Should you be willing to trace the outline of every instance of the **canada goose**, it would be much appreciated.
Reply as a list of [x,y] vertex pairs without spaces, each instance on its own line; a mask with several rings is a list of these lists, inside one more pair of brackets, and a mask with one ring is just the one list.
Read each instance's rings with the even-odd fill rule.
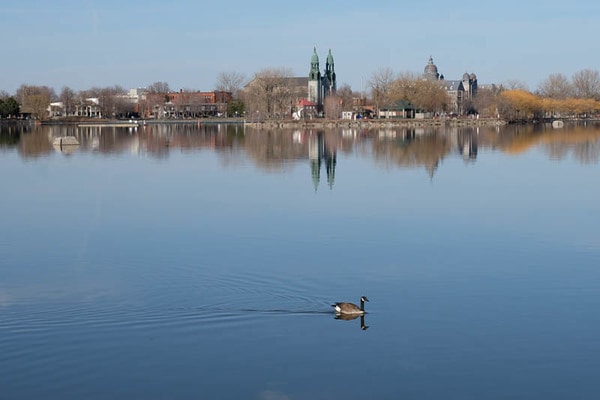
[[364,306],[365,301],[369,301],[365,295],[360,298],[360,308],[356,304],[345,302],[337,302],[331,306],[334,307],[337,314],[356,314],[360,315],[365,313]]

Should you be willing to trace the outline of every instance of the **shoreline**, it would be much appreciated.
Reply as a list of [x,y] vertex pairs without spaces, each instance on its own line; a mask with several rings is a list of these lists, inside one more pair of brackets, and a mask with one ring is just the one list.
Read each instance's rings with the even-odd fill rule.
[[[405,119],[371,119],[349,120],[314,119],[300,120],[283,119],[249,120],[242,118],[204,118],[200,119],[127,119],[120,120],[114,119],[58,119],[41,121],[27,120],[0,120],[0,125],[40,124],[45,125],[74,125],[82,127],[117,127],[122,126],[133,127],[149,125],[156,125],[185,124],[192,125],[237,124],[257,128],[317,129],[335,128],[358,129],[420,128],[453,127],[482,127],[501,126],[511,124],[535,125],[541,123],[550,123],[554,120],[542,120],[534,121],[530,120],[512,121],[494,118],[449,118]],[[566,123],[598,123],[599,119],[560,119]]]
[[324,119],[292,121],[288,120],[269,120],[257,122],[245,122],[245,125],[256,127],[279,128],[378,128],[382,129],[387,128],[398,128],[436,127],[453,126],[457,127],[470,126],[497,126],[509,124],[508,122],[500,119],[487,118],[441,119],[430,118],[428,119],[390,119],[334,120],[328,120]]
[[105,119],[79,120],[59,119],[42,121],[41,125],[75,125],[88,127],[99,126],[132,126],[182,124],[204,125],[209,124],[240,124],[253,127],[282,128],[374,128],[407,127],[478,126],[495,126],[504,125],[509,122],[500,119],[488,118],[464,118],[442,119],[435,118],[421,119],[385,119],[335,120],[322,118],[306,120],[276,119],[258,120],[249,120],[242,118],[203,118],[199,119],[129,119],[125,120]]

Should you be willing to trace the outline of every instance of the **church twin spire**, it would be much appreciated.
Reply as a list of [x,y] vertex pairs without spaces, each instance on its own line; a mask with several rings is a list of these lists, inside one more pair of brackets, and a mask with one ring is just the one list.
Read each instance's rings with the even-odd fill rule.
[[308,90],[309,100],[317,104],[317,106],[321,108],[326,97],[331,94],[335,93],[336,89],[336,76],[334,68],[334,61],[330,48],[326,60],[325,73],[321,75],[319,64],[319,58],[315,47],[314,46],[311,62],[311,68],[309,74]]

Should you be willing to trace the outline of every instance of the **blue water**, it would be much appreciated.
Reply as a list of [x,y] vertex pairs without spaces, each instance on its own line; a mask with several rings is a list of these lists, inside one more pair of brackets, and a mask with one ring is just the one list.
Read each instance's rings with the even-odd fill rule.
[[[600,369],[600,218],[596,212],[600,199],[600,130],[594,127],[547,128],[513,127],[408,132],[398,131],[257,131],[236,126],[152,126],[136,130],[39,127],[17,134],[4,130],[0,147],[0,399],[212,398],[227,399],[398,399],[581,399],[596,398],[600,390],[597,374]],[[369,296],[365,319],[335,320],[331,304],[336,301],[358,301],[361,295]],[[71,153],[52,148],[51,137],[76,133],[82,144]]]

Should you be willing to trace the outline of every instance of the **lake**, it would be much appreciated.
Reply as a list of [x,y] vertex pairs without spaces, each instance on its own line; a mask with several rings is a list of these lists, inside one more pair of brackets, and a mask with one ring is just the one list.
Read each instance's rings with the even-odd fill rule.
[[[453,128],[297,130],[252,129],[243,125],[167,124],[135,128],[56,126],[2,126],[0,133],[0,356],[0,399],[200,399],[593,399],[600,394],[600,184],[600,124],[567,125],[561,130],[545,125]],[[337,301],[358,302],[361,295],[369,297],[364,318],[336,319],[331,304]],[[75,148],[53,146],[53,137],[75,135],[81,144]]]

